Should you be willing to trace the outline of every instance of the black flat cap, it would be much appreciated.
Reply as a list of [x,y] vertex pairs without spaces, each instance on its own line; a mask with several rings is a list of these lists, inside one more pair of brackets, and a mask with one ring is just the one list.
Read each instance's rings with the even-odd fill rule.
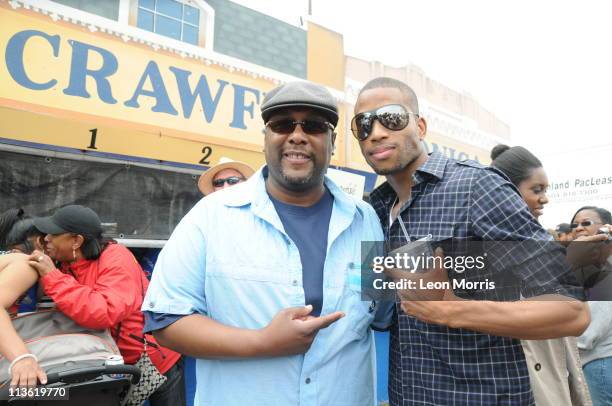
[[261,106],[261,111],[264,122],[267,122],[272,113],[281,109],[295,107],[309,107],[317,110],[324,114],[329,120],[331,124],[335,127],[338,121],[338,109],[336,101],[330,92],[323,86],[309,82],[303,81],[297,81],[284,84],[273,89],[267,93]]
[[102,233],[102,229],[101,222],[97,214],[91,209],[87,207],[79,205],[70,205],[58,209],[51,217],[34,218],[34,224],[37,229],[43,233],[54,235],[66,233],[70,233],[79,234],[90,237],[99,237]]

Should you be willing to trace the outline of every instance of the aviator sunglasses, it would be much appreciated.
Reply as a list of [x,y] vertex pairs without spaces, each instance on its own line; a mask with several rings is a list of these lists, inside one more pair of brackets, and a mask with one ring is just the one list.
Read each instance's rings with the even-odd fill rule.
[[328,122],[314,119],[296,120],[289,118],[285,118],[267,122],[266,125],[274,132],[278,134],[290,134],[294,132],[298,124],[300,124],[303,132],[310,135],[326,133],[329,129],[334,130],[334,126]]
[[215,187],[222,187],[226,182],[230,185],[234,185],[240,183],[240,182],[245,180],[245,178],[236,176],[231,176],[233,177],[223,178],[217,179],[212,181],[212,185]]
[[368,138],[371,133],[374,120],[378,120],[378,122],[386,128],[393,131],[400,131],[407,127],[409,123],[409,115],[411,114],[418,117],[418,114],[410,113],[401,105],[392,104],[383,106],[374,110],[363,112],[355,115],[351,122],[351,129],[354,135],[359,141],[363,141]]

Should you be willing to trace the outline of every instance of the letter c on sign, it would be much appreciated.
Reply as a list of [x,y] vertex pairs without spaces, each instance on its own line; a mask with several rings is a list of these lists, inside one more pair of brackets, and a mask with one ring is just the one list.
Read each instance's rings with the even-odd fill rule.
[[52,88],[57,82],[56,78],[44,83],[37,83],[31,80],[27,75],[25,71],[23,56],[26,43],[29,39],[36,36],[44,38],[52,47],[54,57],[57,57],[59,53],[60,39],[59,35],[51,36],[41,31],[33,30],[25,30],[14,35],[10,39],[7,44],[5,57],[6,65],[11,76],[19,85],[34,90],[46,90]]

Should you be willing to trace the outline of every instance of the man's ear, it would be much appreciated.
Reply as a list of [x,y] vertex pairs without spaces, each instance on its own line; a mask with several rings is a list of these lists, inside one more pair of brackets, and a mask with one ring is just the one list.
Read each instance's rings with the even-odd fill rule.
[[337,134],[336,132],[332,132],[331,139],[332,146],[332,150],[335,150],[335,142]]
[[427,131],[427,123],[425,119],[423,117],[419,116],[417,120],[417,126],[419,130],[418,135],[420,140],[422,140],[425,138]]

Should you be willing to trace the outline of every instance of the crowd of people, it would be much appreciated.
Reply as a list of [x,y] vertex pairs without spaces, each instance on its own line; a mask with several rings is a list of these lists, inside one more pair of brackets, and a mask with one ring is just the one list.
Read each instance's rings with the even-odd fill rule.
[[4,306],[0,311],[0,354],[12,361],[9,367],[12,385],[26,387],[36,386],[37,380],[44,384],[46,380],[45,372],[40,368],[36,355],[28,352],[23,342],[12,327],[7,312],[15,315],[29,288],[33,287],[35,297],[44,294],[53,301],[57,309],[84,327],[95,329],[109,329],[126,364],[135,364],[144,357],[149,357],[157,371],[165,377],[163,384],[159,386],[149,399],[151,405],[185,405],[182,355],[156,344],[154,337],[143,335],[144,318],[140,309],[148,282],[140,266],[127,248],[103,237],[101,222],[97,214],[89,208],[78,205],[70,205],[58,209],[51,217],[27,218],[21,210],[10,210],[2,216],[3,246],[11,252],[1,256],[0,295]]
[[[9,209],[0,216],[0,298],[0,355],[11,361],[9,369],[10,384],[17,387],[31,387],[46,383],[47,377],[35,354],[30,353],[11,324],[10,318],[18,314],[37,310],[36,303],[51,300],[56,308],[82,326],[93,329],[110,329],[126,364],[135,364],[146,356],[163,376],[163,382],[148,398],[151,406],[186,405],[184,385],[184,362],[180,354],[159,345],[152,336],[143,334],[144,320],[140,307],[149,282],[135,258],[127,248],[103,236],[102,224],[97,214],[90,208],[79,205],[68,205],[57,210],[52,216],[34,218],[26,214],[23,209]],[[198,184],[202,192],[206,195],[244,181],[255,172],[247,163],[225,160],[202,174]]]
[[[325,175],[334,147],[339,114],[336,100],[324,87],[307,82],[289,82],[268,92],[261,106],[266,166],[256,171],[242,162],[225,161],[204,173],[197,184],[205,197],[180,221],[159,255],[150,283],[130,250],[103,236],[99,215],[87,207],[69,204],[47,217],[28,218],[21,209],[8,210],[0,222],[0,298],[0,355],[10,360],[11,385],[30,387],[47,382],[45,373],[12,326],[10,316],[45,294],[60,311],[84,327],[110,330],[127,365],[148,358],[164,379],[149,398],[151,405],[185,405],[183,356],[196,357],[196,405],[372,405],[376,403],[373,329],[390,331],[388,390],[391,405],[612,405],[612,302],[612,289],[607,277],[612,270],[612,220],[607,209],[586,205],[553,230],[545,230],[538,221],[547,203],[548,178],[541,161],[524,147],[499,145],[492,150],[490,167],[471,161],[456,161],[436,152],[427,154],[422,142],[427,133],[427,120],[420,115],[417,95],[407,84],[388,77],[369,81],[358,94],[351,129],[370,168],[387,180],[370,194],[368,203],[350,197]],[[526,254],[518,244],[494,270],[512,285],[510,300],[472,299],[447,289],[442,300],[418,300],[407,290],[398,290],[395,302],[362,297],[362,241],[387,241],[398,247],[423,238],[439,241],[551,241]],[[460,277],[449,270],[447,280]]]

